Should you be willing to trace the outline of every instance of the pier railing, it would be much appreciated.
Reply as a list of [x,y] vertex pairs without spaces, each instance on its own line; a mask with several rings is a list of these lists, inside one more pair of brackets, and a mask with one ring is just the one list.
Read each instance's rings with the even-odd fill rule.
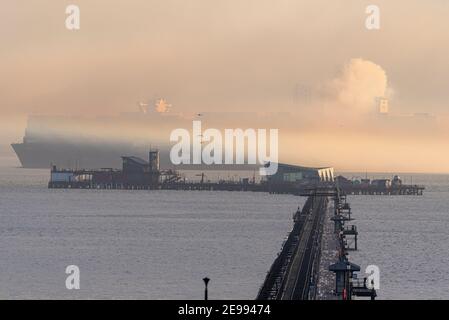
[[[282,247],[280,252],[277,256],[272,264],[263,284],[259,291],[256,300],[270,300],[277,299],[284,288],[285,284],[284,279],[291,265],[290,264],[291,258],[298,244],[300,231],[304,220],[295,218],[295,224],[287,239]],[[313,199],[309,198],[304,205],[302,211],[304,213],[308,212],[312,207]]]

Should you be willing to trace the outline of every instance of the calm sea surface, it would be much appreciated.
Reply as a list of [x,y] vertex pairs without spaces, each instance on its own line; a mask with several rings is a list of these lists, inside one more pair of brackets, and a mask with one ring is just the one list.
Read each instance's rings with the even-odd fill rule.
[[[48,170],[22,169],[6,166],[0,168],[0,299],[30,298],[137,299],[201,299],[203,294],[203,276],[211,277],[210,299],[254,299],[259,288],[284,239],[292,226],[292,214],[305,200],[294,196],[257,193],[160,191],[117,191],[47,190]],[[350,198],[360,235],[359,251],[351,254],[352,261],[364,267],[369,264],[378,265],[381,271],[381,283],[380,298],[391,299],[449,299],[449,277],[447,269],[449,262],[449,175],[413,175],[413,183],[424,183],[428,188],[423,197],[403,197],[359,196]],[[68,291],[65,287],[65,267],[73,263],[81,270],[81,289]]]
[[[203,277],[210,277],[210,299],[254,299],[264,278],[292,225],[292,214],[304,200],[298,197],[257,193],[162,191],[124,191],[50,190],[45,187],[48,181],[48,170],[37,170],[0,167],[0,299],[32,298],[141,299],[203,299]],[[65,287],[65,267],[72,264],[80,267],[81,289],[68,291]]]
[[359,251],[351,253],[352,260],[362,266],[362,270],[369,264],[377,265],[380,269],[381,276],[379,293],[381,299],[449,299],[449,275],[447,267],[449,263],[449,175],[429,175],[415,174],[402,176],[406,181],[426,185],[424,196],[353,196],[349,198],[354,213],[355,223],[359,230]]

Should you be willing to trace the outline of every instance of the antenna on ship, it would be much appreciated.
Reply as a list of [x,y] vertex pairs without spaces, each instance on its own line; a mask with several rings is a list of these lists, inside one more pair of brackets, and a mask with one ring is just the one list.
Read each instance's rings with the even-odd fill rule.
[[148,103],[142,102],[138,102],[139,111],[143,113],[144,114],[148,113]]

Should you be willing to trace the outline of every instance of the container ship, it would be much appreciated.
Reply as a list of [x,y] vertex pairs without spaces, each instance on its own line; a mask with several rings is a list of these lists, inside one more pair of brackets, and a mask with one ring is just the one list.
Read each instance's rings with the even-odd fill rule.
[[11,146],[16,154],[23,168],[49,168],[54,165],[69,168],[121,168],[121,155],[132,155],[143,157],[148,154],[148,149],[155,146],[160,150],[162,165],[168,165],[168,155],[167,132],[177,126],[188,125],[190,120],[180,114],[175,114],[168,112],[169,105],[162,99],[156,103],[154,110],[145,104],[139,104],[139,111],[124,113],[117,116],[99,117],[92,118],[76,116],[41,116],[35,115],[29,117],[23,141],[19,143],[12,143]]
[[142,156],[146,153],[144,148],[117,144],[93,143],[81,143],[58,141],[29,141],[25,136],[23,143],[14,143],[11,145],[17,156],[23,168],[49,168],[53,165],[70,168],[91,168],[95,169],[102,168],[119,168],[121,165],[121,156],[131,154],[138,156]]
[[[107,116],[91,118],[76,116],[30,116],[28,122],[22,142],[11,144],[23,168],[49,168],[53,166],[76,169],[81,168],[97,169],[106,168],[118,169],[122,167],[121,157],[130,155],[143,158],[147,157],[149,149],[158,149],[160,156],[160,165],[162,169],[170,169],[174,167],[171,163],[169,157],[171,144],[169,138],[172,130],[178,128],[192,128],[192,120],[201,120],[204,127],[222,128],[247,127],[268,126],[274,123],[285,123],[286,115],[282,113],[261,114],[253,112],[200,112],[190,115],[174,113],[169,110],[170,106],[165,100],[161,99],[152,104],[139,104],[139,111],[123,113],[116,116]],[[225,169],[226,165],[208,166],[208,169]],[[188,169],[205,169],[200,165],[190,165]],[[249,166],[233,166],[233,170],[247,169]],[[177,166],[179,170],[185,166]]]

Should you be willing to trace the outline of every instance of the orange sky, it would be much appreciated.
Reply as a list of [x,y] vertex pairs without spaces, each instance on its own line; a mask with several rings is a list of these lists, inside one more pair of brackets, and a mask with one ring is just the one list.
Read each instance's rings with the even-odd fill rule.
[[[439,0],[376,0],[381,10],[381,30],[369,31],[364,27],[365,9],[372,1],[348,0],[316,0],[312,1],[284,0],[163,0],[134,0],[114,2],[99,0],[56,1],[51,0],[4,0],[0,6],[0,144],[4,146],[23,137],[27,116],[31,114],[102,116],[135,111],[137,102],[164,96],[173,106],[172,110],[185,114],[213,111],[227,111],[290,112],[299,118],[295,127],[287,116],[285,127],[279,127],[285,159],[296,163],[333,165],[346,170],[449,172],[449,155],[447,145],[447,110],[449,74],[449,2]],[[370,103],[380,91],[390,98],[390,109],[397,121],[378,122]],[[81,31],[68,31],[65,27],[65,5],[77,3],[81,10]],[[435,119],[412,120],[403,117],[417,112],[435,115]]]

